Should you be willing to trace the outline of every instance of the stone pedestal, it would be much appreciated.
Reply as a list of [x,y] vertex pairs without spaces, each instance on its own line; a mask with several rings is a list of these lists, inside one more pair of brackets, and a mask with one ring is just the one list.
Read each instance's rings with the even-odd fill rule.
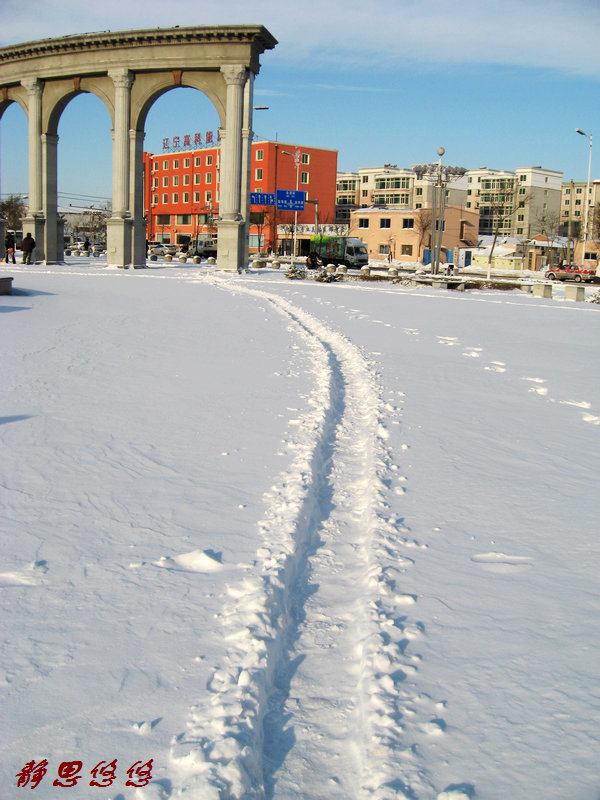
[[565,285],[565,300],[584,301],[585,299],[585,287],[580,285]]
[[241,251],[245,242],[244,239],[244,224],[243,220],[222,220],[218,221],[218,236],[217,269],[229,272],[237,272],[239,267],[244,264]]
[[533,295],[539,297],[552,298],[552,290],[553,288],[551,284],[537,283],[533,285]]
[[127,268],[131,266],[133,237],[133,220],[130,218],[112,218],[107,221],[107,265]]

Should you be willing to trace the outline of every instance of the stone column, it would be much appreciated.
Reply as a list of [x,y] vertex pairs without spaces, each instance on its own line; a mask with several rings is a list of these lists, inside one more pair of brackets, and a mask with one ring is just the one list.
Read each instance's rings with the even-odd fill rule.
[[132,264],[134,268],[142,268],[146,266],[146,221],[144,217],[144,178],[143,147],[145,132],[131,129],[129,133],[130,143],[130,178],[129,182],[130,192],[129,208],[133,219]]
[[242,123],[243,91],[248,75],[247,69],[242,65],[227,65],[220,68],[226,83],[226,117],[225,134],[222,138],[221,149],[220,189],[219,204],[218,245],[217,265],[219,269],[230,271],[238,271],[242,265],[240,258],[244,236],[244,225],[240,212],[241,172],[242,158]]
[[108,71],[108,75],[113,81],[115,90],[112,177],[112,215],[107,224],[107,261],[109,265],[126,268],[132,264],[132,221],[129,212],[130,142],[129,134],[130,116],[130,95],[134,77],[132,73],[124,67]]
[[253,137],[252,123],[253,111],[253,103],[254,73],[250,72],[244,89],[243,106],[242,151],[242,169],[240,203],[241,213],[244,220],[244,234],[240,259],[240,264],[246,265],[249,258],[250,212],[251,161],[251,149]]
[[57,155],[58,135],[45,133],[41,136],[42,146],[42,185],[43,207],[46,222],[43,243],[36,240],[36,246],[35,255],[36,261],[40,261],[40,245],[43,245],[46,263],[53,264],[58,262],[58,244],[57,172]]
[[36,78],[27,78],[21,82],[27,92],[28,106],[28,149],[29,171],[29,201],[27,214],[23,221],[23,234],[31,233],[36,242],[35,260],[45,260],[44,235],[45,221],[42,206],[42,176],[43,172],[42,161],[42,111],[43,81]]

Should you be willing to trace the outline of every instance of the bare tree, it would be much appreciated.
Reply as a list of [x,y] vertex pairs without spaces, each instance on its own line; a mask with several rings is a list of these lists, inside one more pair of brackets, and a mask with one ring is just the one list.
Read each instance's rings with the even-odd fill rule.
[[414,228],[418,236],[417,255],[417,260],[422,262],[422,249],[424,246],[427,235],[430,233],[432,224],[432,213],[431,209],[421,208],[416,211],[414,217]]
[[[560,211],[555,212],[544,209],[535,217],[535,226],[536,232],[547,238],[547,250],[546,254],[548,266],[554,266],[556,261],[557,251],[555,244],[559,238],[560,222]],[[558,260],[566,258],[566,254],[560,250]]]
[[0,202],[0,213],[7,218],[7,228],[11,230],[21,230],[23,217],[26,215],[27,208],[23,198],[19,195],[10,195],[7,199]]

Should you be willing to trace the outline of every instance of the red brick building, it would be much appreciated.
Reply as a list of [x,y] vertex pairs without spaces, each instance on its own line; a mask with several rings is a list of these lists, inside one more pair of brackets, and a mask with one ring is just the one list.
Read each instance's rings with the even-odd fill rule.
[[[213,146],[159,154],[144,153],[144,204],[148,240],[184,245],[197,235],[216,235],[219,206],[219,184],[220,146]],[[305,192],[306,201],[317,201],[319,223],[333,223],[335,218],[337,151],[269,141],[252,143],[249,192],[275,193],[277,189],[297,189]],[[250,212],[249,251],[290,249],[294,229],[294,211],[276,210],[273,206],[251,205]],[[315,204],[307,202],[303,212],[298,212],[298,226],[303,225],[304,234],[298,236],[298,250],[303,253],[302,239],[310,236],[307,226],[315,223]]]

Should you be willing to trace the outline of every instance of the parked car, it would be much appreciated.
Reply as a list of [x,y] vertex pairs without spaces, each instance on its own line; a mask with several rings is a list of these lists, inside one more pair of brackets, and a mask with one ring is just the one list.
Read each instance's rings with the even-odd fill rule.
[[159,243],[149,243],[148,248],[149,254],[153,254],[158,256],[171,255],[175,255],[177,251],[175,245]]
[[544,274],[547,279],[552,280],[583,282],[592,282],[595,278],[595,271],[591,269],[587,269],[578,265],[569,264],[547,269]]

